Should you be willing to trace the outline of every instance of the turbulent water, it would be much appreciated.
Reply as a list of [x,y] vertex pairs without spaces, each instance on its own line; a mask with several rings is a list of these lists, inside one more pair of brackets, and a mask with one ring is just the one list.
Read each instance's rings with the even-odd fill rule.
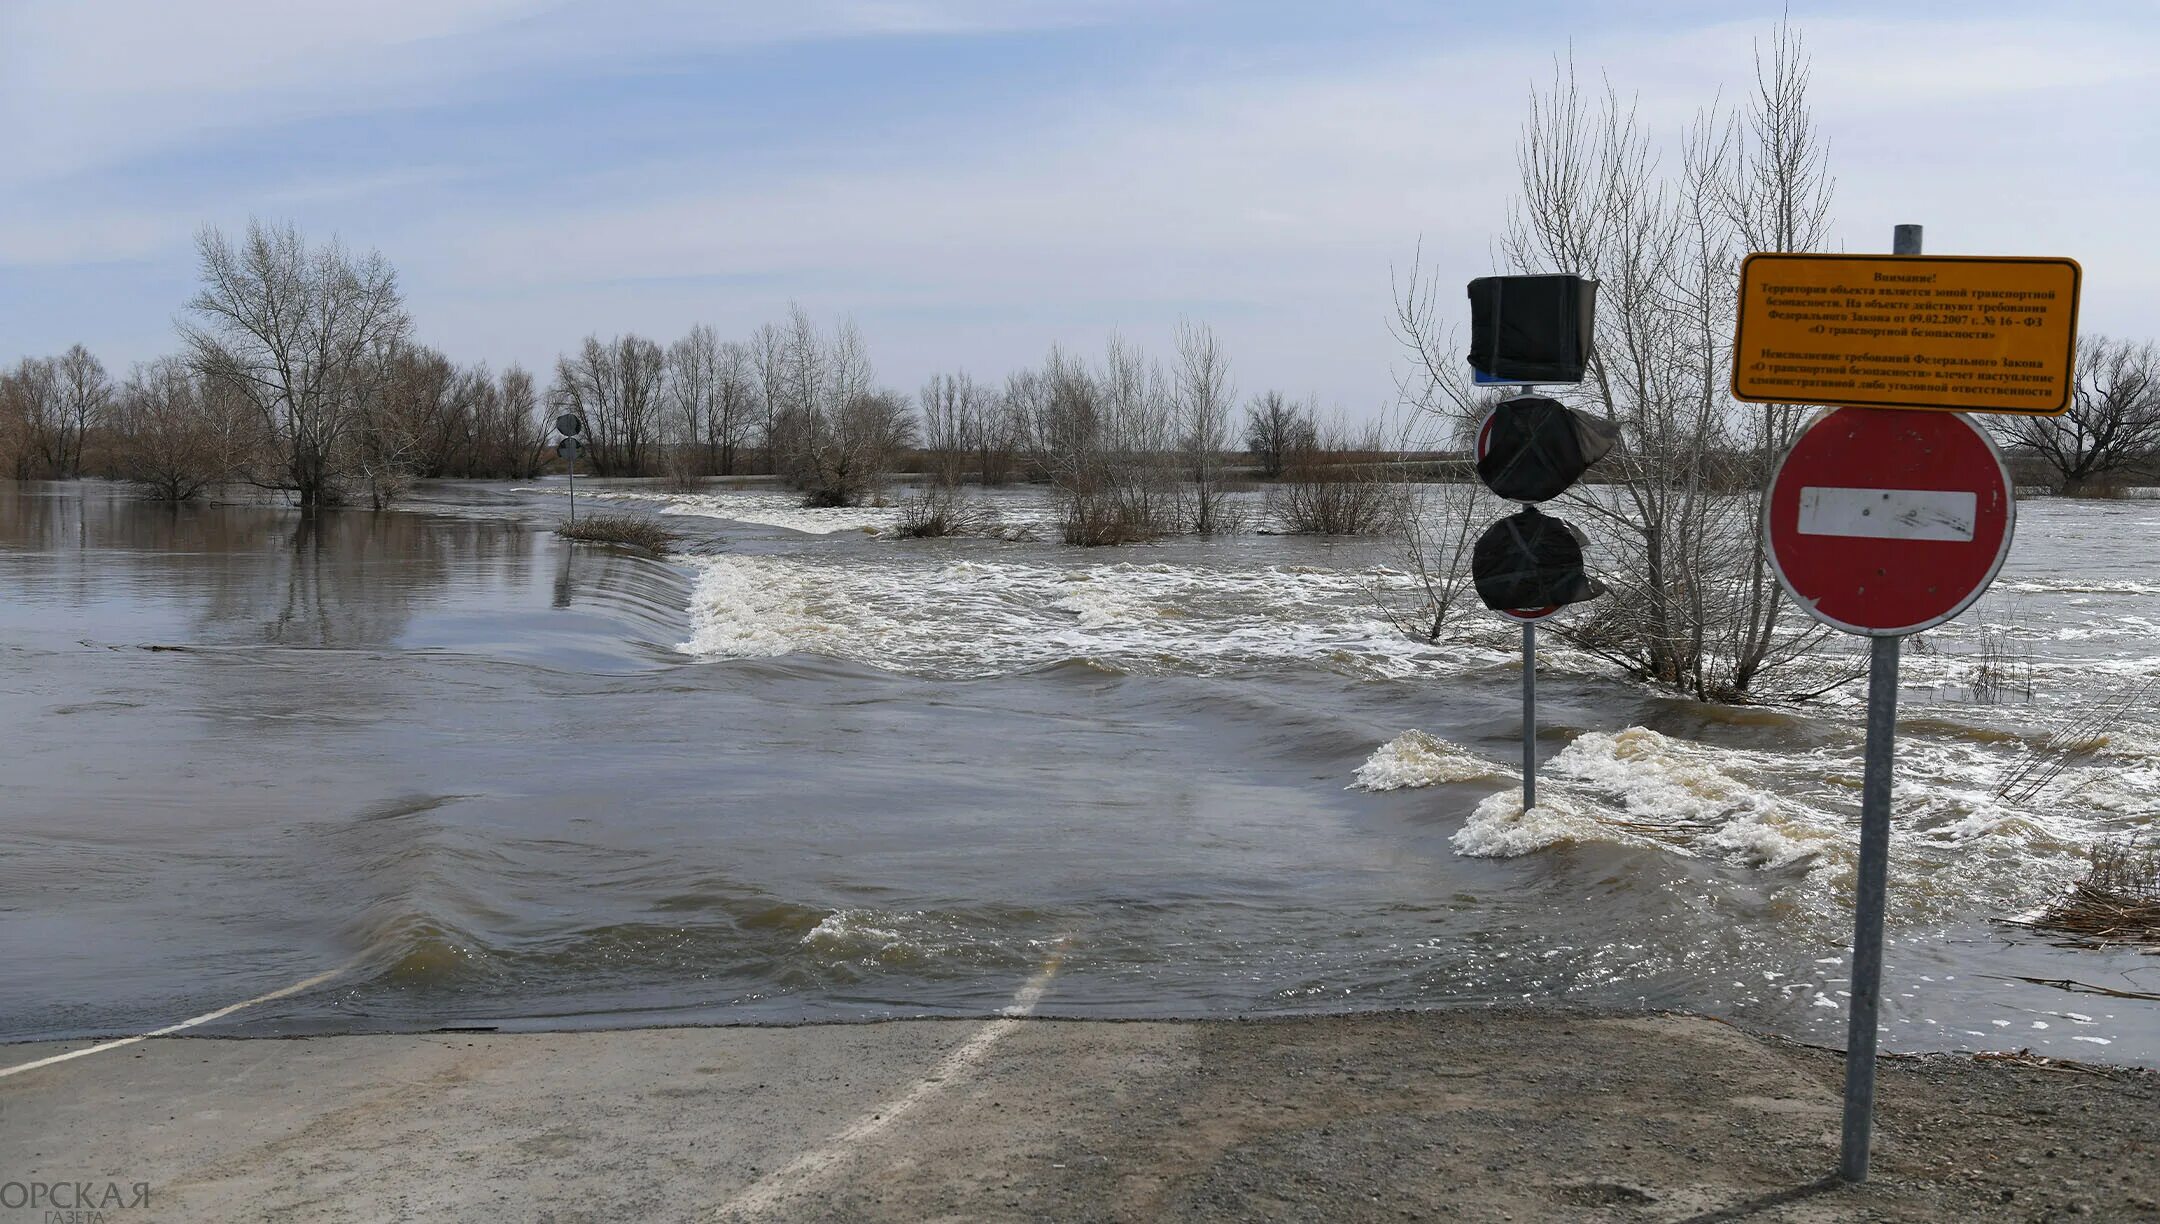
[[[249,1033],[769,1021],[997,1011],[1057,948],[1062,964],[1037,1010],[1075,1016],[1197,1015],[1530,1001],[1693,1009],[1830,1044],[1842,1041],[1861,736],[1857,690],[1797,708],[1723,708],[1662,697],[1562,649],[1543,658],[1540,807],[1519,811],[1519,657],[1514,630],[1474,614],[1437,647],[1408,639],[1381,614],[1409,585],[1388,547],[1254,534],[1105,551],[1008,540],[894,540],[892,510],[802,511],[771,490],[672,495],[648,486],[601,486],[608,509],[667,515],[684,551],[662,562],[559,541],[562,486],[436,485],[407,512],[300,517],[269,506],[154,508],[101,485],[0,487],[0,728],[0,1039],[136,1033],[334,971],[322,984],[236,1012],[206,1030]],[[2079,875],[2096,840],[2151,827],[2160,808],[2160,724],[2138,687],[2160,673],[2160,502],[2030,502],[1996,593],[1907,652],[1892,865],[1885,1043],[1899,1049],[2016,1048],[2160,1064],[2160,1004],[2101,992],[2160,993],[2160,956],[2069,945],[2006,921],[2045,905]],[[1038,496],[1005,496],[1008,524],[1045,519]]]

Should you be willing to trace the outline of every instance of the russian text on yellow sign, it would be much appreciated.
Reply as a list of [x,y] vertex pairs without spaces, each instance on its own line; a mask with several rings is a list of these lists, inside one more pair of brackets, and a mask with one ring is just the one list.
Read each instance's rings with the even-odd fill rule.
[[1733,366],[1732,393],[1744,401],[2043,415],[2059,415],[2070,406],[2081,268],[2069,258],[1849,255],[1755,253],[1743,263]]

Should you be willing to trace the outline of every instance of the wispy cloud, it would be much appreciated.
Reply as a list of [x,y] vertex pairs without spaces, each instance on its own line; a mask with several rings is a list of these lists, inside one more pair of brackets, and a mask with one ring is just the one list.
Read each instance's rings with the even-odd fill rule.
[[[1569,48],[1546,21],[1388,15],[1312,33],[1313,15],[1262,4],[990,3],[608,6],[487,0],[309,9],[245,0],[178,18],[163,4],[10,7],[0,117],[39,116],[28,153],[0,165],[0,262],[52,276],[89,261],[140,261],[146,284],[184,273],[193,228],[271,214],[385,250],[403,268],[425,334],[463,357],[541,364],[587,331],[675,333],[696,319],[744,329],[798,298],[817,312],[858,314],[889,377],[903,385],[948,362],[990,373],[1035,358],[1051,340],[1090,345],[1113,326],[1152,340],[1183,313],[1212,316],[1233,346],[1245,385],[1311,389],[1361,411],[1389,395],[1388,274],[1423,237],[1427,264],[1466,277],[1485,271],[1512,189],[1523,96]],[[2160,103],[2160,28],[2151,18],[2077,14],[1911,19],[1857,11],[1807,21],[1821,122],[1832,141],[1844,245],[1872,250],[1896,221],[1923,220],[1937,249],[2077,254],[2091,273],[2087,318],[2110,330],[2160,331],[2160,274],[2138,219],[2160,186],[2154,125],[2116,122]],[[1667,133],[1712,99],[1737,102],[1766,22],[1645,17],[1587,28],[1571,49],[1586,76],[1604,71]],[[0,286],[0,331],[29,345],[101,337],[83,317],[38,308]],[[33,46],[36,72],[13,70]]]

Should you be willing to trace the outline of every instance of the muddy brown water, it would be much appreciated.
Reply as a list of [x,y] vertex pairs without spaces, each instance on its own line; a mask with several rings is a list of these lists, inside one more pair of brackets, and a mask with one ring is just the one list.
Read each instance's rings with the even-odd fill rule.
[[[1841,1043],[1861,723],[1854,692],[1802,707],[1735,710],[1669,699],[1558,649],[1542,676],[1545,814],[1508,810],[1519,723],[1512,629],[1473,619],[1439,647],[1409,642],[1378,618],[1399,564],[1385,546],[1255,535],[1101,552],[1020,541],[899,541],[874,534],[890,511],[803,513],[764,489],[675,495],[644,484],[597,484],[598,506],[664,516],[685,533],[684,554],[660,560],[560,541],[561,485],[434,484],[400,512],[299,514],[268,504],[162,508],[94,483],[0,485],[0,1040],[139,1033],[339,967],[337,978],[206,1026],[243,1034],[819,1020],[996,1012],[1058,947],[1064,959],[1036,1010],[1058,1016],[1184,1016],[1552,1001],[1699,1011],[1826,1044]],[[1908,659],[1886,990],[1889,1049],[2012,1049],[2160,1064],[2160,1004],[2093,991],[2160,992],[2160,956],[2065,945],[2002,922],[2059,894],[2095,840],[2151,827],[2160,806],[2160,719],[2128,707],[2046,787],[2003,799],[2041,742],[2160,670],[2159,503],[2029,502],[1998,593]],[[1015,523],[1043,513],[1026,492],[1000,496]]]

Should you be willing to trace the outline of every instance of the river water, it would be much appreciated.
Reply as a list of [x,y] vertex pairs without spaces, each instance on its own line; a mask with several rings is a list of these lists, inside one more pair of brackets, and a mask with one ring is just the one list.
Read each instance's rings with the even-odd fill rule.
[[[771,490],[672,495],[648,486],[580,482],[611,510],[663,514],[686,538],[664,562],[558,540],[562,485],[430,485],[402,512],[299,515],[268,506],[154,507],[103,484],[0,486],[0,1040],[138,1033],[334,970],[332,979],[203,1027],[237,1034],[793,1021],[993,1013],[1053,954],[1062,964],[1037,1011],[1066,1016],[1196,1016],[1527,1001],[1696,1010],[1824,1044],[1842,1044],[1861,731],[1858,686],[1804,707],[1730,709],[1663,697],[1562,649],[1541,670],[1541,807],[1527,823],[1516,808],[1520,675],[1515,630],[1474,614],[1439,647],[1409,641],[1378,616],[1375,598],[1403,582],[1387,545],[1252,535],[1104,551],[995,540],[896,541],[889,510],[802,512]],[[2016,1049],[2160,1065],[2160,1004],[2100,992],[2160,993],[2160,955],[2078,946],[2008,923],[2061,893],[2098,839],[2152,827],[2160,806],[2160,725],[2137,686],[2160,673],[2160,502],[2027,502],[1996,593],[1906,656],[1883,1037],[1889,1049]],[[2059,757],[2044,744],[2098,713],[2105,726]],[[1042,516],[1038,495],[1005,497],[1010,522]]]

